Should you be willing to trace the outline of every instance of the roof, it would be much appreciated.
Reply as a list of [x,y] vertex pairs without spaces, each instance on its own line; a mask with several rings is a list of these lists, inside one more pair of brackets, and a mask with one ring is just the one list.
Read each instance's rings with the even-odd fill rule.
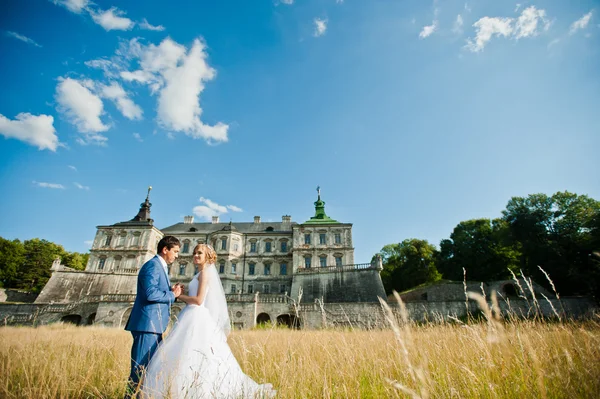
[[[285,233],[292,234],[292,226],[298,224],[295,222],[288,223],[278,222],[263,222],[259,223],[249,222],[241,222],[213,223],[209,222],[201,223],[185,223],[181,222],[161,229],[164,234],[180,234],[185,233],[208,234],[220,231],[227,233],[231,231],[236,231],[243,234],[254,233]],[[272,228],[272,231],[266,229]],[[189,230],[193,228],[197,230]]]

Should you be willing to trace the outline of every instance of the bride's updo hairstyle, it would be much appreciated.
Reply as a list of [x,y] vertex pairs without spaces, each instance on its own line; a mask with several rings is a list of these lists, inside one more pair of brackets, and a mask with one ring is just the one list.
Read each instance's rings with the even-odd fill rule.
[[216,262],[217,256],[215,251],[211,245],[203,244],[197,244],[194,249],[193,252],[194,254],[198,249],[202,249],[205,253],[206,255],[205,254],[206,265],[213,264],[217,263]]

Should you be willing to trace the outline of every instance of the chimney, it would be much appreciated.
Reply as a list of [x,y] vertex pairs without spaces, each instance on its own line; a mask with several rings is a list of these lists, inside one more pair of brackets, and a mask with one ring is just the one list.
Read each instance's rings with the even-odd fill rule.
[[218,224],[219,222],[219,216],[212,216],[212,224]]
[[259,224],[257,223],[261,223],[261,217],[259,216],[255,216],[254,219],[254,223]]
[[291,223],[291,216],[287,215],[283,215],[282,218],[282,222],[285,223]]
[[194,216],[184,216],[184,224],[192,224],[194,220]]

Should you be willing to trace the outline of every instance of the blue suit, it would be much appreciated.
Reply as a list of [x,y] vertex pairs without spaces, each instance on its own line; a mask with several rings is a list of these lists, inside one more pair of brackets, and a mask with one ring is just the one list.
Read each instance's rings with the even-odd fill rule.
[[134,340],[131,352],[131,370],[128,389],[125,397],[129,397],[137,387],[142,369],[146,367],[162,339],[162,335],[166,329],[169,322],[171,305],[176,299],[174,294],[171,290],[168,276],[164,269],[158,256],[155,256],[144,264],[139,272],[137,282],[137,293],[133,308],[124,330],[131,331]]

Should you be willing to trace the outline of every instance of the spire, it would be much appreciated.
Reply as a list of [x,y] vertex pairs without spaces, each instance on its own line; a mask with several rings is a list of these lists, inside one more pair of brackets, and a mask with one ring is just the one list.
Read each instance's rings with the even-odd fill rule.
[[147,196],[144,202],[140,205],[140,209],[138,213],[131,221],[134,222],[146,222],[152,225],[153,221],[154,220],[150,218],[150,209],[152,205],[149,201],[150,190],[151,191],[153,186],[149,186],[148,189]]
[[320,186],[317,186],[317,191],[318,197],[316,202],[314,202],[315,208],[315,216],[309,220],[304,224],[326,224],[339,223],[339,222],[327,216],[325,212],[325,202],[321,200],[320,193]]

